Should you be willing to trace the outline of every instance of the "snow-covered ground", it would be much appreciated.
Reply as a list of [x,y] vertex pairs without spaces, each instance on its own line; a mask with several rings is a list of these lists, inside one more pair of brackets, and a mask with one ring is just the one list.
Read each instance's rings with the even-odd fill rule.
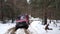
[[[49,27],[53,29],[54,30],[47,30],[47,33],[44,28],[46,27],[40,23],[42,23],[41,19],[37,18],[32,18],[33,22],[30,24],[28,30],[31,32],[29,33],[36,34],[60,34],[60,29],[59,31],[60,25],[60,23],[57,23],[57,28],[54,23],[53,25],[53,20],[51,24],[49,24]],[[0,34],[4,34],[7,30],[13,27],[15,27],[15,23],[11,23],[1,24],[0,22]],[[24,33],[22,29],[18,29],[16,33],[16,34],[21,33],[21,34]],[[10,21],[11,21],[11,20],[10,19]],[[39,22],[39,20],[40,20],[40,21]],[[49,21],[49,20],[48,19],[48,21]],[[21,32],[21,30],[22,30],[22,31]]]

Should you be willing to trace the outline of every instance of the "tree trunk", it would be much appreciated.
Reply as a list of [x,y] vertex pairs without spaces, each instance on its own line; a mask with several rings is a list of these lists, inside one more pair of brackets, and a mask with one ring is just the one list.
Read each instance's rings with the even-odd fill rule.
[[45,11],[44,21],[44,25],[48,24],[47,23],[47,13]]
[[43,6],[44,10],[43,9],[44,13],[44,25],[48,24],[47,23],[47,0],[44,0],[44,2]]
[[1,20],[3,24],[3,2],[5,1],[1,0]]

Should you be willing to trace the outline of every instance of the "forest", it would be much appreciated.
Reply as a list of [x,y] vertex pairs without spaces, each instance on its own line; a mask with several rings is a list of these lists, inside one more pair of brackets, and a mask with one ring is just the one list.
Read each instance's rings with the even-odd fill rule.
[[34,17],[39,17],[46,20],[44,21],[46,21],[48,17],[48,19],[52,19],[59,20],[60,18],[60,0],[29,0],[29,4],[27,1],[28,0],[0,0],[0,19],[1,21],[5,21],[7,18],[8,20],[12,19],[12,22],[15,20],[18,15],[27,13],[29,15],[30,14]]

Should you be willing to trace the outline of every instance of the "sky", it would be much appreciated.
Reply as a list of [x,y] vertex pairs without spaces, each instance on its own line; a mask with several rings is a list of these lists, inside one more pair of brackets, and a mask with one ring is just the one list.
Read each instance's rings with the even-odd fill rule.
[[30,0],[27,0],[27,3],[30,4]]

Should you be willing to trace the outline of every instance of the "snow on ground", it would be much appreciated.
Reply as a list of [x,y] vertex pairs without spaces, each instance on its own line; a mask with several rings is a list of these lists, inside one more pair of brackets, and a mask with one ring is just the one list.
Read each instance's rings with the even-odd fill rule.
[[4,34],[7,30],[13,27],[14,27],[15,24],[9,23],[5,24],[1,24],[0,22],[0,34]]
[[[44,30],[45,26],[40,23],[42,23],[41,21],[39,21],[39,18],[32,18],[34,21],[29,25],[29,28],[28,28],[29,30],[32,34],[60,34],[60,31],[59,28],[60,28],[60,23],[57,23],[57,27],[54,26],[53,22],[50,25],[49,27],[52,28],[53,30],[48,30],[48,32],[47,32]],[[9,29],[13,27],[16,25],[15,23],[6,23],[6,24],[2,24],[0,23],[0,34],[4,34]],[[24,33],[23,29],[19,29],[17,30],[16,34],[18,34],[21,33],[22,34]],[[16,22],[14,21],[14,22]],[[35,19],[35,20],[34,19]],[[41,19],[40,19],[41,20]],[[10,20],[11,21],[11,20]],[[22,30],[22,31],[21,30]]]

